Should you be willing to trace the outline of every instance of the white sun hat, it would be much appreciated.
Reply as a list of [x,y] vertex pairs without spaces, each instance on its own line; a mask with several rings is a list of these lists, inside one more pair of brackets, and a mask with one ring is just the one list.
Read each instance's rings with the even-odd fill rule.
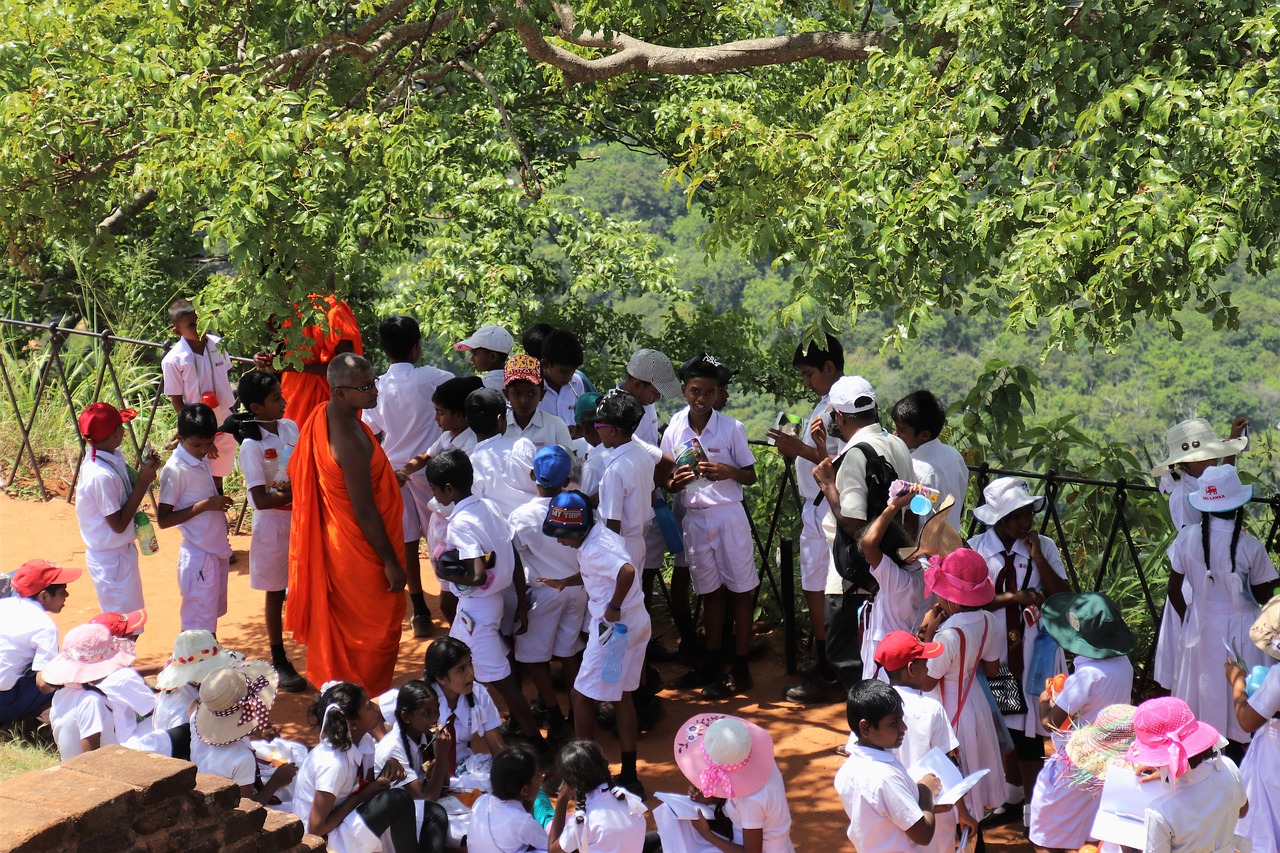
[[1033,504],[1033,511],[1039,513],[1047,503],[1045,496],[1035,496],[1031,494],[1027,482],[1019,477],[1001,477],[988,484],[983,490],[984,503],[972,510],[973,516],[984,524],[990,526],[1024,506]]
[[1170,428],[1167,434],[1168,457],[1151,470],[1152,476],[1159,477],[1166,473],[1174,466],[1181,463],[1221,459],[1234,456],[1246,449],[1248,445],[1248,436],[1222,440],[1217,438],[1210,422],[1202,418],[1193,418],[1179,423]]

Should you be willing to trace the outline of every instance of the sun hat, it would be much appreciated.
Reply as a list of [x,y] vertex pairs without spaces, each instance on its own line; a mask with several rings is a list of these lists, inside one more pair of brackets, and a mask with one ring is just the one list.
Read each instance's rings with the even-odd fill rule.
[[642,348],[636,351],[628,361],[626,372],[631,377],[652,384],[663,397],[679,397],[681,393],[681,386],[671,362],[666,355],[655,349]]
[[900,548],[898,554],[900,563],[908,563],[923,556],[944,556],[964,546],[964,541],[957,530],[950,524],[950,510],[956,501],[952,495],[946,495],[933,510],[933,514],[925,521],[918,534],[917,543],[913,546]]
[[485,349],[504,354],[510,354],[514,344],[513,336],[502,326],[495,324],[481,325],[474,334],[454,345],[455,351],[466,351],[474,349]]
[[214,746],[230,744],[270,723],[270,711],[277,695],[278,675],[272,666],[264,661],[246,660],[233,665],[218,668],[203,680],[199,691],[200,703],[196,713],[194,731],[204,743]]
[[563,487],[568,481],[572,470],[572,460],[568,452],[563,448],[557,445],[550,445],[540,449],[534,456],[532,468],[534,480],[538,485],[547,488]]
[[1242,484],[1235,465],[1216,465],[1205,469],[1198,479],[1198,490],[1188,496],[1188,501],[1193,508],[1202,512],[1223,512],[1237,509],[1250,501],[1253,494],[1253,487]]
[[94,402],[85,407],[78,418],[78,428],[81,436],[92,442],[100,441],[110,436],[119,426],[132,420],[137,416],[137,412],[130,408],[119,410],[107,402]]
[[712,713],[695,715],[684,723],[676,733],[673,746],[676,763],[687,779],[706,796],[733,799],[752,795],[763,787],[774,769],[774,746],[769,734],[761,727],[739,717]]
[[97,624],[90,623],[72,628],[63,639],[61,651],[40,673],[48,684],[87,684],[98,680],[131,664],[136,657],[134,643],[130,640],[113,637],[107,627]]
[[1096,716],[1093,723],[1073,731],[1065,747],[1068,758],[1086,778],[1081,781],[1086,783],[1091,780],[1105,780],[1111,760],[1125,755],[1135,740],[1134,723],[1135,706],[1127,704],[1115,704],[1104,707]]
[[519,354],[509,358],[504,367],[504,387],[516,381],[526,381],[538,387],[543,383],[539,359],[526,354]]
[[995,592],[986,561],[981,555],[969,548],[960,548],[943,557],[933,556],[925,573],[925,596],[936,593],[939,597],[963,606],[984,606],[994,600]]
[[914,661],[937,658],[945,651],[939,642],[923,643],[912,633],[900,629],[888,633],[876,646],[873,657],[875,662],[890,673],[904,668]]
[[1247,448],[1249,439],[1245,436],[1223,440],[1217,439],[1212,426],[1205,418],[1195,418],[1180,422],[1169,429],[1167,435],[1168,457],[1151,470],[1152,476],[1159,477],[1166,473],[1174,466],[1181,463],[1219,459],[1234,456]]
[[593,512],[588,498],[579,491],[571,490],[560,493],[552,498],[548,509],[548,513],[542,528],[544,534],[552,537],[575,540],[585,539],[594,523]]
[[12,573],[10,582],[12,587],[20,596],[31,598],[36,596],[51,585],[69,583],[79,578],[84,570],[77,568],[67,568],[43,559],[34,559],[26,562]]
[[173,652],[166,666],[156,677],[156,686],[163,690],[173,689],[188,683],[199,683],[217,668],[234,664],[241,659],[221,645],[211,632],[204,630],[191,630],[182,632],[175,638]]
[[613,426],[626,432],[634,432],[639,425],[644,415],[643,407],[638,398],[625,391],[613,389],[603,395],[599,401],[595,415],[596,422]]
[[599,391],[589,391],[580,395],[575,402],[574,409],[575,424],[583,424],[593,421],[599,401],[604,395]]
[[983,504],[973,509],[972,514],[978,521],[990,526],[1026,505],[1033,505],[1033,511],[1037,513],[1044,509],[1046,502],[1045,496],[1033,496],[1026,481],[1018,477],[1002,477],[994,480],[983,489]]
[[1094,659],[1107,659],[1131,654],[1135,646],[1134,639],[1117,605],[1106,595],[1096,592],[1054,594],[1044,601],[1041,609],[1044,627],[1064,651]]
[[1250,638],[1258,648],[1271,657],[1280,660],[1280,593],[1271,599],[1263,606],[1259,615],[1250,628]]
[[828,401],[832,408],[844,414],[854,414],[874,409],[877,403],[875,391],[870,382],[860,375],[841,376],[831,387],[828,394]]
[[1215,746],[1221,737],[1218,730],[1206,723],[1197,720],[1186,702],[1175,697],[1163,697],[1145,701],[1138,707],[1134,717],[1135,741],[1125,755],[1133,764],[1157,767],[1168,767],[1176,780],[1188,771],[1191,758]]
[[90,623],[104,625],[115,637],[126,637],[139,631],[145,624],[147,620],[147,614],[145,609],[139,609],[129,613],[109,612],[103,612],[91,619]]

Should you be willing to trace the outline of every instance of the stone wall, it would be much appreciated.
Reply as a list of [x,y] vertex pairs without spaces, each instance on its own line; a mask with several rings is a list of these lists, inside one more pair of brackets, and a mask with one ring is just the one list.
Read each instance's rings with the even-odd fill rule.
[[110,745],[45,770],[32,771],[0,784],[0,851],[57,851],[61,853],[120,853],[124,851],[165,851],[263,853],[325,850],[324,840],[304,833],[303,823],[294,816],[241,799],[238,786],[222,777],[198,774],[192,763]]

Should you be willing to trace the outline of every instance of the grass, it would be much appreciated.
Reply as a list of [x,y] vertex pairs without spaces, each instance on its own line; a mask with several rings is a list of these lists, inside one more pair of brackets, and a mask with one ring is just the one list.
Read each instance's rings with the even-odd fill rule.
[[37,745],[25,740],[18,739],[12,729],[0,731],[0,782],[33,770],[45,769],[59,763],[59,757],[56,748],[50,745]]

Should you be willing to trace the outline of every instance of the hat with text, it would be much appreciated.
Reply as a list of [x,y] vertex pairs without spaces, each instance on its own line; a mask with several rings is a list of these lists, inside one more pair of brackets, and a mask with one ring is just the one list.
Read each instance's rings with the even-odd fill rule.
[[586,495],[576,490],[562,492],[551,499],[548,513],[543,525],[543,534],[560,539],[583,540],[588,535],[594,522],[593,513],[590,502]]
[[536,386],[542,386],[542,377],[539,359],[526,354],[519,354],[509,358],[504,367],[504,388],[516,381],[525,381]]
[[828,400],[832,408],[843,414],[854,414],[872,410],[877,404],[875,390],[869,381],[859,375],[842,376],[831,386],[828,396]]
[[627,365],[626,372],[630,377],[652,384],[663,397],[679,397],[681,393],[681,386],[671,362],[667,356],[655,349],[643,348],[633,353]]
[[1188,503],[1197,511],[1210,513],[1231,511],[1237,509],[1250,501],[1253,495],[1253,487],[1244,485],[1240,479],[1238,471],[1234,465],[1219,465],[1206,468],[1199,477],[1197,490],[1188,496]]
[[484,349],[509,355],[514,346],[513,336],[502,326],[495,324],[487,324],[482,326],[470,336],[454,345],[455,351],[467,351],[475,349]]
[[569,453],[563,448],[557,445],[552,445],[542,448],[535,454],[532,465],[533,477],[538,486],[545,488],[552,488],[563,487],[569,480],[572,469],[572,459]]

